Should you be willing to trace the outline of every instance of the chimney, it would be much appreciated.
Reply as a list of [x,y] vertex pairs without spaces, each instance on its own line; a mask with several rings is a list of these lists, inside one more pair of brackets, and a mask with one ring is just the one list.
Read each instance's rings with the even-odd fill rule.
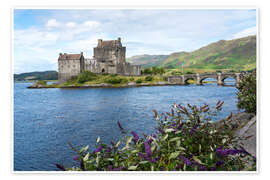
[[119,37],[118,36],[118,41],[121,42],[121,38]]
[[101,46],[102,42],[102,39],[98,39],[98,46]]

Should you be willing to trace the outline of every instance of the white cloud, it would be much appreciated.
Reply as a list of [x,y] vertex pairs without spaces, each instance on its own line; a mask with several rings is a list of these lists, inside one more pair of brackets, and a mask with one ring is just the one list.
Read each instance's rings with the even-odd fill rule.
[[70,22],[66,23],[66,26],[70,28],[72,28],[76,27],[76,23],[74,22]]
[[60,23],[55,20],[57,19],[52,19],[48,20],[48,22],[46,23],[46,27],[51,28],[55,27],[59,27],[60,25]]
[[100,26],[100,23],[96,21],[85,21],[83,25],[86,27],[92,28],[96,28]]
[[251,35],[256,35],[257,27],[255,26],[253,27],[251,27],[243,30],[237,33],[232,36],[232,39],[244,37]]
[[[32,25],[19,29],[14,29],[14,46],[21,52],[15,51],[16,57],[14,58],[17,70],[22,69],[26,64],[35,68],[34,64],[42,65],[45,67],[44,63],[54,62],[57,62],[58,52],[77,53],[83,51],[86,57],[92,57],[93,49],[97,43],[97,39],[115,39],[121,36],[123,45],[127,47],[127,57],[140,54],[167,54],[179,51],[192,51],[210,43],[227,37],[236,38],[250,35],[256,33],[256,12],[245,10],[146,10],[61,10],[52,11],[48,10],[48,16],[43,16],[44,24],[40,25],[40,21],[38,22],[33,21]],[[17,65],[16,62],[22,62]]]

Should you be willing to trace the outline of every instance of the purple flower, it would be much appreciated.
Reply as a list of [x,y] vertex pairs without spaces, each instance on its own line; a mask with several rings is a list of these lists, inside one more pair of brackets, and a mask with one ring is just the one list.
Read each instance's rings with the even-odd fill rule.
[[118,127],[121,129],[119,130],[124,130],[119,121],[117,121]]
[[222,149],[222,147],[220,147],[216,149],[216,151],[217,155],[222,156],[232,155],[239,154],[248,154],[248,152],[242,148],[243,149],[237,150],[239,149]]
[[123,166],[119,166],[121,167],[115,168],[114,167],[113,171],[120,171],[125,168]]
[[160,167],[160,171],[164,171],[164,168],[162,167]]
[[187,158],[183,156],[181,156],[181,158],[187,166],[193,165],[192,164],[192,162]]
[[111,152],[112,149],[109,147],[107,147],[106,150],[107,152]]
[[136,144],[139,139],[139,136],[135,133],[137,132],[132,131],[131,133],[133,136],[133,140],[135,144]]
[[56,164],[56,167],[61,170],[63,171],[67,171],[66,170],[64,166],[59,164]]
[[153,140],[151,137],[150,137],[147,142],[149,144],[151,144]]
[[111,165],[108,165],[108,170],[111,171],[113,170]]
[[210,170],[211,171],[215,171],[217,169],[215,167],[211,167]]
[[101,151],[102,150],[102,146],[100,146],[92,153],[96,153]]
[[216,166],[220,166],[224,164],[224,161],[222,159],[221,161],[218,161],[216,162]]
[[164,134],[165,133],[161,127],[159,127],[158,130],[161,134]]
[[144,143],[145,149],[145,151],[148,157],[152,156],[152,153],[149,145],[148,142],[146,142]]
[[194,125],[190,131],[190,134],[193,134],[198,126],[197,124],[195,125]]
[[177,130],[179,130],[183,127],[183,123],[181,123],[177,128]]
[[141,152],[139,152],[138,155],[139,156],[143,159],[145,158],[144,154]]
[[73,157],[73,160],[78,160],[80,156],[78,155],[77,155]]

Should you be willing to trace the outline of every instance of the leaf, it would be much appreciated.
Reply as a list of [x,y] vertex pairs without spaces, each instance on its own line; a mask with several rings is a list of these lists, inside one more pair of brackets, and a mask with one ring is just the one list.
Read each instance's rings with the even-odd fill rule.
[[137,166],[131,166],[127,168],[129,169],[127,170],[136,170]]
[[180,140],[180,137],[175,137],[169,140],[169,142],[171,142],[175,141]]
[[133,138],[131,135],[127,140],[126,143],[126,149],[129,149],[129,145]]
[[88,150],[89,146],[89,145],[86,146],[80,149],[80,153],[81,153]]
[[131,153],[138,153],[138,150],[132,150]]
[[197,156],[193,156],[193,159],[199,163],[205,165],[207,164],[201,162],[201,161]]
[[139,164],[145,164],[149,162],[147,161],[143,161],[139,162]]
[[114,146],[117,147],[120,145],[121,141],[118,141],[116,145]]
[[169,159],[173,159],[177,157],[180,153],[178,150],[177,152],[175,152],[171,153]]
[[110,161],[114,161],[114,159],[112,158],[108,158],[105,160]]
[[166,134],[162,139],[162,141],[164,141],[168,138],[168,134]]
[[89,158],[89,154],[90,156],[89,152],[88,152],[83,159],[83,161],[87,161]]
[[99,135],[96,141],[98,144],[100,142],[100,138]]
[[169,128],[165,130],[165,133],[169,133],[174,131],[174,129],[170,128]]

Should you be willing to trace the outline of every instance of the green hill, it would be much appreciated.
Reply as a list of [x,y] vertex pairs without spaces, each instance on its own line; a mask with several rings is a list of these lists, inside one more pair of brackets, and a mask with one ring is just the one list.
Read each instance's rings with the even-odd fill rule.
[[230,40],[224,41],[226,40],[221,40],[217,42],[208,45],[192,52],[184,52],[174,53],[169,56],[166,60],[161,63],[161,66],[164,66],[166,68],[176,68],[183,63],[185,67],[201,69],[223,69],[244,70],[248,70],[256,68],[256,36],[249,36],[243,38]]
[[143,67],[147,67],[158,66],[165,60],[170,56],[168,55],[149,55],[145,54],[143,55],[139,55],[133,56],[129,58],[127,58],[127,61],[135,65],[142,65]]
[[255,35],[231,40],[221,40],[217,42],[213,43],[194,51],[190,52],[176,52],[169,55],[139,55],[126,59],[130,62],[134,64],[139,64],[144,67],[161,66],[170,69],[180,68],[183,62],[184,68],[197,69],[201,69],[216,70],[220,69],[237,70],[250,70],[256,68],[256,36]]
[[56,80],[58,79],[58,75],[57,71],[46,71],[42,72],[31,72],[18,74],[14,74],[14,80],[17,81],[23,81],[40,80]]

